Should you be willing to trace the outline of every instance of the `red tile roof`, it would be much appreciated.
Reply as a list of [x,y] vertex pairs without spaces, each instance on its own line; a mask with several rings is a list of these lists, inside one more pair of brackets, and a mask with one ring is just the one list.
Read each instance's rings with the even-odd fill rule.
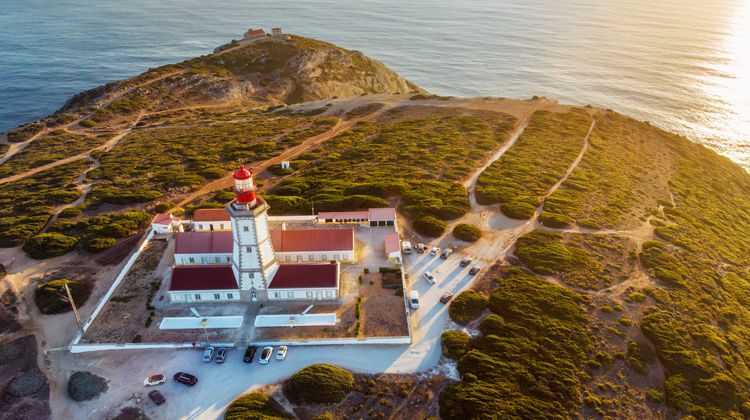
[[333,251],[354,250],[354,240],[353,229],[312,229],[310,230],[270,230],[271,241],[275,252],[314,252]]
[[270,289],[307,288],[335,288],[338,284],[338,262],[332,261],[331,263],[317,264],[281,264],[268,287]]
[[387,254],[400,251],[400,246],[399,237],[397,232],[393,232],[385,234],[385,249]]
[[201,209],[195,210],[193,218],[194,223],[195,222],[226,221],[230,221],[230,217],[226,209],[222,208],[220,209]]
[[369,220],[396,220],[396,215],[395,208],[372,208],[368,210],[368,216]]
[[176,217],[173,217],[172,214],[162,213],[158,213],[154,218],[151,223],[153,224],[162,225],[166,226],[171,224],[172,220],[180,222],[180,219]]
[[175,247],[174,254],[231,254],[233,250],[233,237],[231,231],[206,231],[204,232],[177,232],[175,235]]
[[177,266],[173,268],[170,280],[169,291],[212,290],[237,290],[238,286],[232,269],[230,265],[212,265],[210,266]]

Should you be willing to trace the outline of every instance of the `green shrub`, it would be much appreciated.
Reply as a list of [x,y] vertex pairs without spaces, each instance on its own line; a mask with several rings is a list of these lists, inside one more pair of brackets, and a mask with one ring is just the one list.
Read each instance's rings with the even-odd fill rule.
[[569,217],[561,214],[546,212],[541,212],[539,218],[540,222],[545,226],[553,228],[568,228],[572,226],[573,220]]
[[208,167],[198,171],[198,175],[199,175],[207,179],[219,179],[225,176],[228,173],[224,169],[216,167]]
[[443,221],[431,216],[423,216],[413,221],[413,226],[416,231],[421,234],[432,237],[438,237],[444,234],[447,225]]
[[501,204],[500,209],[505,216],[515,219],[523,220],[531,218],[534,214],[536,210],[535,206],[525,201],[516,200],[512,200],[505,203]]
[[481,315],[486,308],[488,303],[487,298],[472,290],[467,290],[460,294],[451,301],[449,308],[449,314],[452,320],[460,324],[464,324],[467,323]]
[[156,213],[164,213],[173,207],[174,207],[174,203],[168,202],[163,202],[165,203],[160,203],[154,206],[153,211]]
[[58,214],[58,218],[73,218],[78,216],[82,214],[82,212],[81,208],[74,206],[72,207],[67,207],[61,210]]
[[290,401],[297,403],[336,403],[342,401],[352,390],[354,383],[353,375],[348,371],[339,367],[328,364],[313,364],[301,370],[294,374],[284,383],[283,388],[284,393]]
[[442,353],[448,357],[457,360],[470,349],[469,343],[471,338],[468,334],[462,331],[444,331],[441,336],[441,345]]
[[219,190],[214,194],[213,201],[225,204],[230,202],[236,198],[236,194],[230,191],[224,190]]
[[109,223],[101,228],[100,233],[106,237],[115,238],[122,238],[130,234],[131,230],[121,224],[117,223]]
[[78,402],[92,399],[107,391],[108,387],[105,379],[85,371],[77,371],[71,375],[68,381],[67,388],[68,394],[73,400]]
[[646,393],[646,399],[651,402],[658,403],[659,403],[663,402],[664,398],[664,394],[658,391],[653,389],[649,389]]
[[44,259],[62,255],[74,249],[79,239],[58,233],[43,233],[33,237],[26,242],[23,247],[24,251],[31,257],[35,259]]
[[79,122],[79,125],[86,128],[91,128],[95,126],[96,126],[96,122],[93,121],[88,119],[86,119]]
[[453,231],[453,235],[457,238],[464,241],[471,242],[475,242],[481,237],[482,233],[480,229],[476,226],[469,224],[464,223],[460,223],[454,227]]
[[538,229],[522,235],[518,239],[516,245],[515,253],[528,268],[536,273],[547,275],[571,270],[573,266],[574,255],[564,246],[560,242],[562,236],[557,233]]
[[42,283],[37,286],[34,291],[34,301],[37,307],[42,314],[55,314],[67,312],[72,310],[71,306],[67,299],[67,294],[64,288],[64,284],[68,284],[71,294],[76,305],[79,307],[83,305],[91,294],[92,286],[88,282],[78,281],[72,281],[65,279],[59,279]]
[[95,236],[87,238],[83,241],[83,248],[88,251],[93,253],[97,253],[109,248],[116,244],[116,239],[109,237],[104,237]]

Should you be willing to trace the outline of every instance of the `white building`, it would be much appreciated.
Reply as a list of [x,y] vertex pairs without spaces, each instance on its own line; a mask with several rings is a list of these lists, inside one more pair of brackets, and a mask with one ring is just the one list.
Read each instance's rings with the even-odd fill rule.
[[151,223],[152,230],[158,234],[166,234],[174,232],[183,230],[180,218],[175,217],[171,214],[160,213],[155,216]]
[[222,208],[220,209],[201,209],[195,210],[192,219],[194,230],[199,232],[206,231],[231,231],[231,220],[229,214],[226,209]]
[[340,224],[353,223],[371,227],[384,226],[397,226],[395,208],[371,208],[365,211],[326,212],[320,212],[316,217],[319,224]]
[[176,265],[206,265],[221,264],[226,265],[231,264],[231,259],[233,251],[233,237],[232,232],[226,231],[219,231],[215,232],[209,231],[207,232],[179,232],[175,234],[175,242],[174,257]]
[[348,229],[339,229],[275,230],[271,230],[270,234],[274,250],[279,263],[325,262],[330,261],[352,262],[354,258],[354,229]]
[[[330,246],[323,250],[305,247],[309,252],[337,252],[318,260],[313,257],[312,261],[331,261],[321,264],[308,263],[279,265],[269,231],[267,213],[269,206],[262,198],[255,195],[257,189],[253,181],[251,172],[241,166],[234,174],[236,199],[226,206],[232,231],[218,231],[215,225],[213,230],[182,233],[176,237],[175,250],[176,265],[172,270],[168,294],[172,302],[286,300],[334,300],[339,298],[339,258],[353,259],[353,231],[346,233],[352,243],[339,250],[337,239],[341,234],[330,235],[324,234],[316,235],[304,234],[300,237],[315,238]],[[286,247],[282,234],[279,249]]]

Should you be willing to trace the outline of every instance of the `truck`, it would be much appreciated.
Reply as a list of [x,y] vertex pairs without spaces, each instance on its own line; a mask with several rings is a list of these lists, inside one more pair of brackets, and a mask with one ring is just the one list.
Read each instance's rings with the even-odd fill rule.
[[409,301],[411,309],[415,310],[419,308],[419,296],[418,291],[414,290],[413,289],[410,293]]
[[406,254],[411,254],[412,249],[411,245],[409,241],[403,241],[402,244],[403,253]]

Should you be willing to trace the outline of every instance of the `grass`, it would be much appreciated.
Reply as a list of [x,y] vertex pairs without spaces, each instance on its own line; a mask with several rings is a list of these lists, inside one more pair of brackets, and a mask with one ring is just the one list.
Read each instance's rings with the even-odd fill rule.
[[462,216],[470,208],[465,187],[456,181],[468,175],[481,159],[507,137],[514,120],[502,113],[478,116],[456,115],[452,112],[434,109],[429,116],[381,124],[362,123],[326,142],[324,146],[325,155],[285,180],[266,198],[276,212],[297,212],[308,213],[313,199],[316,210],[330,210],[366,208],[364,199],[361,206],[346,201],[352,196],[367,196],[379,198],[401,197],[403,203],[402,210],[414,221],[421,220],[422,232],[428,235],[442,234],[444,227],[431,219],[423,220],[428,216],[441,220],[449,220]]
[[16,181],[0,184],[0,247],[11,247],[21,245],[40,230],[47,222],[52,212],[54,204],[67,203],[76,199],[80,194],[71,183],[89,164],[88,160],[78,160]]
[[668,151],[657,130],[649,125],[615,113],[609,111],[597,114],[595,127],[590,136],[590,146],[577,167],[560,187],[545,200],[544,210],[550,213],[568,216],[583,226],[593,228],[606,227],[613,228],[638,219],[657,206],[657,201],[668,198],[664,173],[668,165]]
[[569,166],[580,152],[584,144],[584,139],[591,123],[590,117],[574,112],[562,114],[545,111],[536,111],[525,129],[514,145],[479,175],[476,190],[477,201],[481,204],[502,203],[501,210],[509,217],[519,219],[529,219],[539,204],[539,198],[547,192],[565,173]]
[[489,305],[494,314],[487,317],[480,323],[481,336],[470,341],[469,351],[458,360],[458,369],[463,380],[449,387],[440,395],[440,415],[446,419],[473,418],[545,418],[564,419],[577,416],[582,399],[580,389],[582,385],[578,370],[593,347],[588,327],[588,318],[582,304],[586,302],[585,298],[564,288],[548,284],[546,281],[519,269],[509,269],[496,279],[500,285],[491,295]]

